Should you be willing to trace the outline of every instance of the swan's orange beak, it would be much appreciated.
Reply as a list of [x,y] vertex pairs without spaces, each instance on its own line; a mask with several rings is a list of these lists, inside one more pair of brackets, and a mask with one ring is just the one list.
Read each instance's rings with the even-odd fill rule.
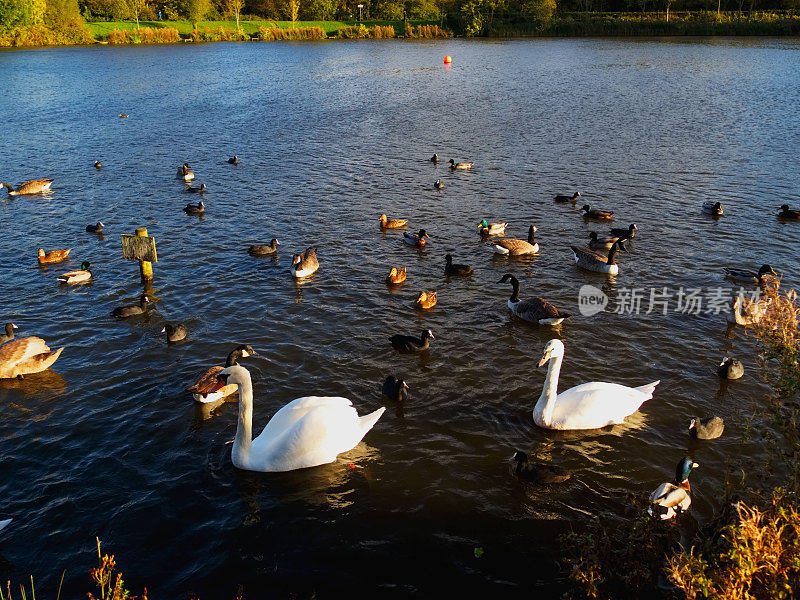
[[547,363],[550,358],[550,352],[543,354],[537,366],[538,367],[542,367],[543,365]]

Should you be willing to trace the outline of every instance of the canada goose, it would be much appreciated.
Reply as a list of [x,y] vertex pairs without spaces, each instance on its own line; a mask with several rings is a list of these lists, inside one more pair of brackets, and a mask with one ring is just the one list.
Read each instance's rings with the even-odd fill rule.
[[505,283],[510,281],[512,285],[512,293],[507,303],[510,311],[515,315],[524,320],[541,325],[559,325],[566,319],[572,316],[568,313],[562,312],[553,305],[542,298],[530,298],[523,300],[519,300],[519,283],[516,277],[507,272],[497,283]]
[[539,253],[539,245],[535,241],[534,235],[537,230],[536,226],[531,224],[528,231],[528,237],[527,241],[510,238],[492,241],[491,248],[496,254],[515,256]]
[[183,211],[190,215],[200,215],[204,214],[204,203],[200,200],[197,205],[191,204],[187,204]]
[[86,232],[101,234],[103,233],[103,223],[98,221],[96,225],[87,225],[86,230]]
[[318,270],[319,266],[318,260],[316,254],[316,250],[313,248],[308,248],[307,250],[299,254],[294,255],[290,269],[292,274],[296,278],[300,278],[308,276],[312,274]]
[[660,485],[650,496],[651,505],[648,509],[648,514],[663,520],[670,519],[686,511],[691,504],[691,490],[688,479],[693,468],[700,466],[687,457],[680,460],[677,465],[674,483],[667,482]]
[[166,333],[166,336],[169,343],[173,343],[184,340],[187,335],[187,330],[185,326],[181,324],[175,325],[167,323],[160,333]]
[[621,238],[614,236],[607,236],[599,239],[597,232],[592,231],[589,234],[590,241],[588,247],[593,250],[609,250],[613,244]]
[[227,161],[229,164],[238,165],[238,158],[235,154],[233,157],[228,159]]
[[238,389],[236,384],[230,384],[215,390],[217,383],[217,375],[226,368],[238,364],[238,360],[257,354],[250,345],[240,345],[233,350],[227,357],[225,367],[218,366],[212,367],[205,372],[200,377],[195,383],[187,388],[188,391],[192,392],[194,400],[201,403],[210,403],[230,395],[236,393]]
[[471,163],[457,163],[452,159],[450,159],[449,163],[451,169],[458,170],[471,170],[474,163],[470,162]]
[[95,161],[93,166],[97,169],[99,170],[102,166],[102,163],[99,161]]
[[698,439],[715,439],[720,437],[724,430],[724,422],[722,418],[714,416],[703,419],[696,417],[692,418],[689,425],[689,432],[691,437]]
[[140,315],[146,313],[150,300],[146,294],[143,294],[140,298],[139,304],[121,306],[114,309],[111,313],[111,315],[117,318],[126,318]]
[[266,256],[276,254],[277,246],[281,244],[276,238],[272,238],[269,245],[251,245],[248,250],[248,252],[251,256],[258,257]]
[[191,187],[187,187],[185,191],[188,193],[199,193],[201,194],[206,192],[207,190],[206,186],[203,182],[199,188]]
[[10,341],[0,346],[0,379],[24,378],[24,375],[37,373],[46,370],[55,362],[63,351],[63,347],[52,353],[43,339],[36,337],[28,337]]
[[61,283],[74,284],[87,282],[92,279],[92,274],[90,270],[92,266],[89,262],[83,262],[80,267],[80,269],[71,271],[58,276],[57,280]]
[[413,234],[408,232],[403,232],[403,238],[405,243],[421,248],[425,246],[426,242],[425,238],[431,238],[423,228],[417,234]]
[[614,213],[611,211],[605,211],[597,209],[591,209],[590,205],[586,204],[581,209],[584,218],[598,220],[612,220]]
[[195,176],[188,163],[184,163],[177,171],[176,178],[180,179],[186,182],[193,180]]
[[621,240],[614,243],[611,247],[606,257],[595,252],[588,248],[582,248],[571,246],[576,262],[578,266],[587,270],[613,275],[618,275],[619,268],[615,261],[619,249],[627,251]]
[[484,219],[477,225],[479,234],[483,236],[496,235],[501,235],[503,234],[508,223],[504,222],[488,223],[486,219]]
[[702,203],[702,212],[714,216],[718,216],[723,215],[723,211],[722,204],[719,202],[707,201]]
[[389,374],[385,380],[382,387],[382,393],[390,399],[396,402],[401,403],[407,400],[407,391],[409,388],[405,381]]
[[394,335],[389,338],[391,345],[400,352],[405,353],[412,353],[425,351],[429,349],[429,341],[435,339],[431,330],[427,329],[422,332],[419,337],[403,335]]
[[517,450],[511,459],[515,461],[514,472],[519,478],[533,483],[544,484],[561,483],[568,480],[573,473],[559,466],[542,463],[531,463],[527,454]]
[[443,189],[444,185],[441,181],[440,179],[437,179],[434,184],[434,188],[438,190],[439,190]]
[[392,267],[390,271],[385,280],[388,285],[398,285],[406,281],[406,267],[399,268]]
[[440,158],[439,160],[438,154],[435,153],[429,160],[431,162],[435,164],[439,162]]
[[379,218],[380,225],[378,226],[382,229],[398,229],[407,227],[408,219],[388,219],[386,215],[382,214]]
[[576,199],[581,196],[580,192],[576,191],[572,196],[562,195],[556,195],[553,201],[561,203],[566,202],[570,202],[574,203],[578,200]]
[[717,369],[717,373],[721,378],[734,380],[742,377],[744,373],[744,368],[742,363],[737,358],[725,357]]
[[434,307],[437,303],[437,292],[435,291],[428,292],[424,291],[421,291],[418,296],[414,303],[417,308],[425,309],[429,309]]
[[611,236],[618,236],[622,242],[627,239],[633,239],[635,235],[635,231],[637,230],[637,226],[634,224],[630,224],[628,228],[613,228],[609,231]]
[[18,327],[12,323],[6,323],[5,328],[5,334],[0,336],[0,345],[8,342],[14,340],[14,329],[17,329]]
[[49,190],[54,180],[52,179],[39,179],[26,181],[15,188],[7,183],[0,183],[0,188],[7,188],[9,196],[26,195],[35,195]]
[[473,273],[472,267],[462,264],[453,264],[453,258],[451,254],[446,254],[445,259],[446,263],[445,268],[445,274],[451,276],[467,276]]
[[739,283],[746,283],[763,285],[767,279],[777,277],[777,274],[770,265],[764,263],[757,272],[751,270],[740,268],[730,268],[724,267],[725,277]]
[[791,220],[800,220],[800,210],[794,209],[790,209],[789,205],[785,204],[780,207],[782,211],[778,214],[780,218]]
[[38,250],[38,262],[41,264],[48,264],[61,262],[67,259],[71,249],[65,249],[53,250],[45,253],[44,249],[40,248]]

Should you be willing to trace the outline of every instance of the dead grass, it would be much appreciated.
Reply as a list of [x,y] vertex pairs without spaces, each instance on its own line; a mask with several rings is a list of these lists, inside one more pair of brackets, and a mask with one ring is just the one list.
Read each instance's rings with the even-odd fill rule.
[[303,41],[322,40],[326,38],[325,31],[320,27],[302,27],[287,29],[272,27],[264,27],[260,27],[256,38],[261,41]]
[[152,28],[144,27],[137,30],[120,30],[116,29],[109,33],[108,38],[108,43],[113,45],[126,44],[136,44],[143,43],[147,44],[166,43],[176,43],[181,41],[178,30],[174,28]]

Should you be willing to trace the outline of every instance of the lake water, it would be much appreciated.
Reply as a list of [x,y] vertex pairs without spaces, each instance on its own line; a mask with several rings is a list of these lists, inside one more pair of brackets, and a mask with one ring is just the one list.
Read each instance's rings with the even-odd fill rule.
[[[0,383],[0,517],[15,518],[0,540],[0,579],[35,577],[37,590],[53,595],[64,568],[66,598],[91,590],[86,570],[94,564],[95,535],[116,558],[132,591],[146,585],[154,597],[230,598],[241,582],[249,598],[331,596],[420,597],[443,593],[558,596],[561,588],[556,537],[600,510],[620,513],[630,494],[647,497],[688,450],[686,430],[691,415],[720,414],[729,424],[720,440],[692,447],[694,504],[681,526],[688,531],[712,517],[725,467],[765,457],[759,440],[743,443],[738,417],[750,415],[768,392],[755,364],[756,342],[741,329],[728,331],[723,314],[681,314],[673,297],[666,313],[647,311],[651,288],[733,292],[721,267],[773,265],[791,287],[799,284],[800,225],[776,220],[777,206],[800,203],[796,148],[800,147],[800,41],[776,39],[584,40],[221,44],[131,48],[67,48],[0,53],[1,181],[56,178],[49,196],[10,198],[1,190],[0,319],[65,350],[50,372]],[[201,410],[184,390],[206,367],[221,364],[233,346],[249,342],[260,354],[243,362],[255,379],[254,429],[258,432],[277,409],[298,395],[347,395],[362,414],[386,404],[390,408],[358,448],[328,466],[282,474],[237,472],[229,460],[237,413],[235,402]],[[661,379],[653,399],[625,425],[596,431],[560,433],[538,429],[530,417],[546,372],[535,367],[547,340],[558,334],[567,346],[559,389],[594,379],[637,385]],[[569,246],[608,226],[584,222],[576,206],[554,204],[552,195],[577,191],[593,206],[616,211],[614,227],[638,224],[637,237],[614,279],[577,270]],[[142,294],[136,264],[121,258],[120,236],[144,225],[157,240],[156,307],[146,319],[117,323],[108,312]],[[520,277],[523,296],[540,295],[576,316],[558,331],[530,326],[509,315],[504,272]],[[521,238],[535,221],[541,253],[529,261],[494,258],[474,227],[481,218],[509,222],[508,235]],[[511,475],[509,458],[517,448],[575,471],[572,480],[560,486],[525,486]],[[189,217],[180,210],[191,199],[174,173],[187,160],[207,188],[205,218]],[[399,233],[378,231],[379,214],[406,218],[433,236],[422,253],[403,245]],[[392,354],[387,336],[431,328],[437,338],[426,356]],[[584,283],[601,287],[611,298],[608,312],[588,318],[578,314],[577,292]],[[317,247],[321,270],[299,286],[288,273],[292,253],[310,246]],[[412,390],[402,411],[381,397],[380,384],[389,372],[404,376]],[[744,379],[722,387],[712,368],[728,353],[744,360]],[[90,285],[59,288],[55,277],[87,259],[96,267]],[[73,248],[70,262],[40,268],[35,258],[38,248]],[[640,315],[611,313],[634,287],[646,290]],[[166,321],[186,323],[189,341],[168,348],[160,331]],[[244,249],[276,237],[283,243],[276,259],[252,259]],[[445,253],[476,269],[468,280],[443,277]],[[476,162],[473,172],[454,172],[425,161],[432,155]],[[438,289],[439,305],[423,315],[411,306],[421,289]],[[407,284],[392,291],[382,281],[391,266],[408,266]],[[702,200],[722,201],[726,215],[716,221],[699,212]],[[107,227],[101,239],[83,230],[100,219]]]

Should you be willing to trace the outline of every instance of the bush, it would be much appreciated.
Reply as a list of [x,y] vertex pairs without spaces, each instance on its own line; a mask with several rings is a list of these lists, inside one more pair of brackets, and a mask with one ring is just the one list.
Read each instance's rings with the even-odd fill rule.
[[377,25],[370,29],[370,37],[377,39],[384,39],[395,38],[395,31],[393,26],[381,26]]
[[341,39],[361,39],[370,37],[368,29],[362,24],[359,25],[342,27],[336,32],[336,38]]
[[165,43],[176,43],[181,41],[178,30],[174,28],[153,28],[143,27],[138,30],[113,30],[108,37],[108,43],[113,45],[122,44],[135,44],[144,43],[148,44]]
[[0,47],[33,47],[90,44],[96,42],[88,30],[80,23],[74,22],[57,29],[50,28],[43,25],[18,28],[0,35]]
[[241,41],[245,41],[251,39],[242,31],[234,29],[229,29],[219,26],[216,28],[206,28],[200,29],[196,27],[192,30],[191,36],[193,41],[198,42]]
[[326,39],[326,35],[324,31],[321,27],[301,27],[290,29],[284,29],[276,27],[265,27],[261,26],[255,38],[261,41],[298,41],[321,40]]
[[445,39],[451,37],[450,33],[436,25],[421,25],[416,28],[410,25],[406,24],[406,28],[405,37],[410,38],[433,39]]

